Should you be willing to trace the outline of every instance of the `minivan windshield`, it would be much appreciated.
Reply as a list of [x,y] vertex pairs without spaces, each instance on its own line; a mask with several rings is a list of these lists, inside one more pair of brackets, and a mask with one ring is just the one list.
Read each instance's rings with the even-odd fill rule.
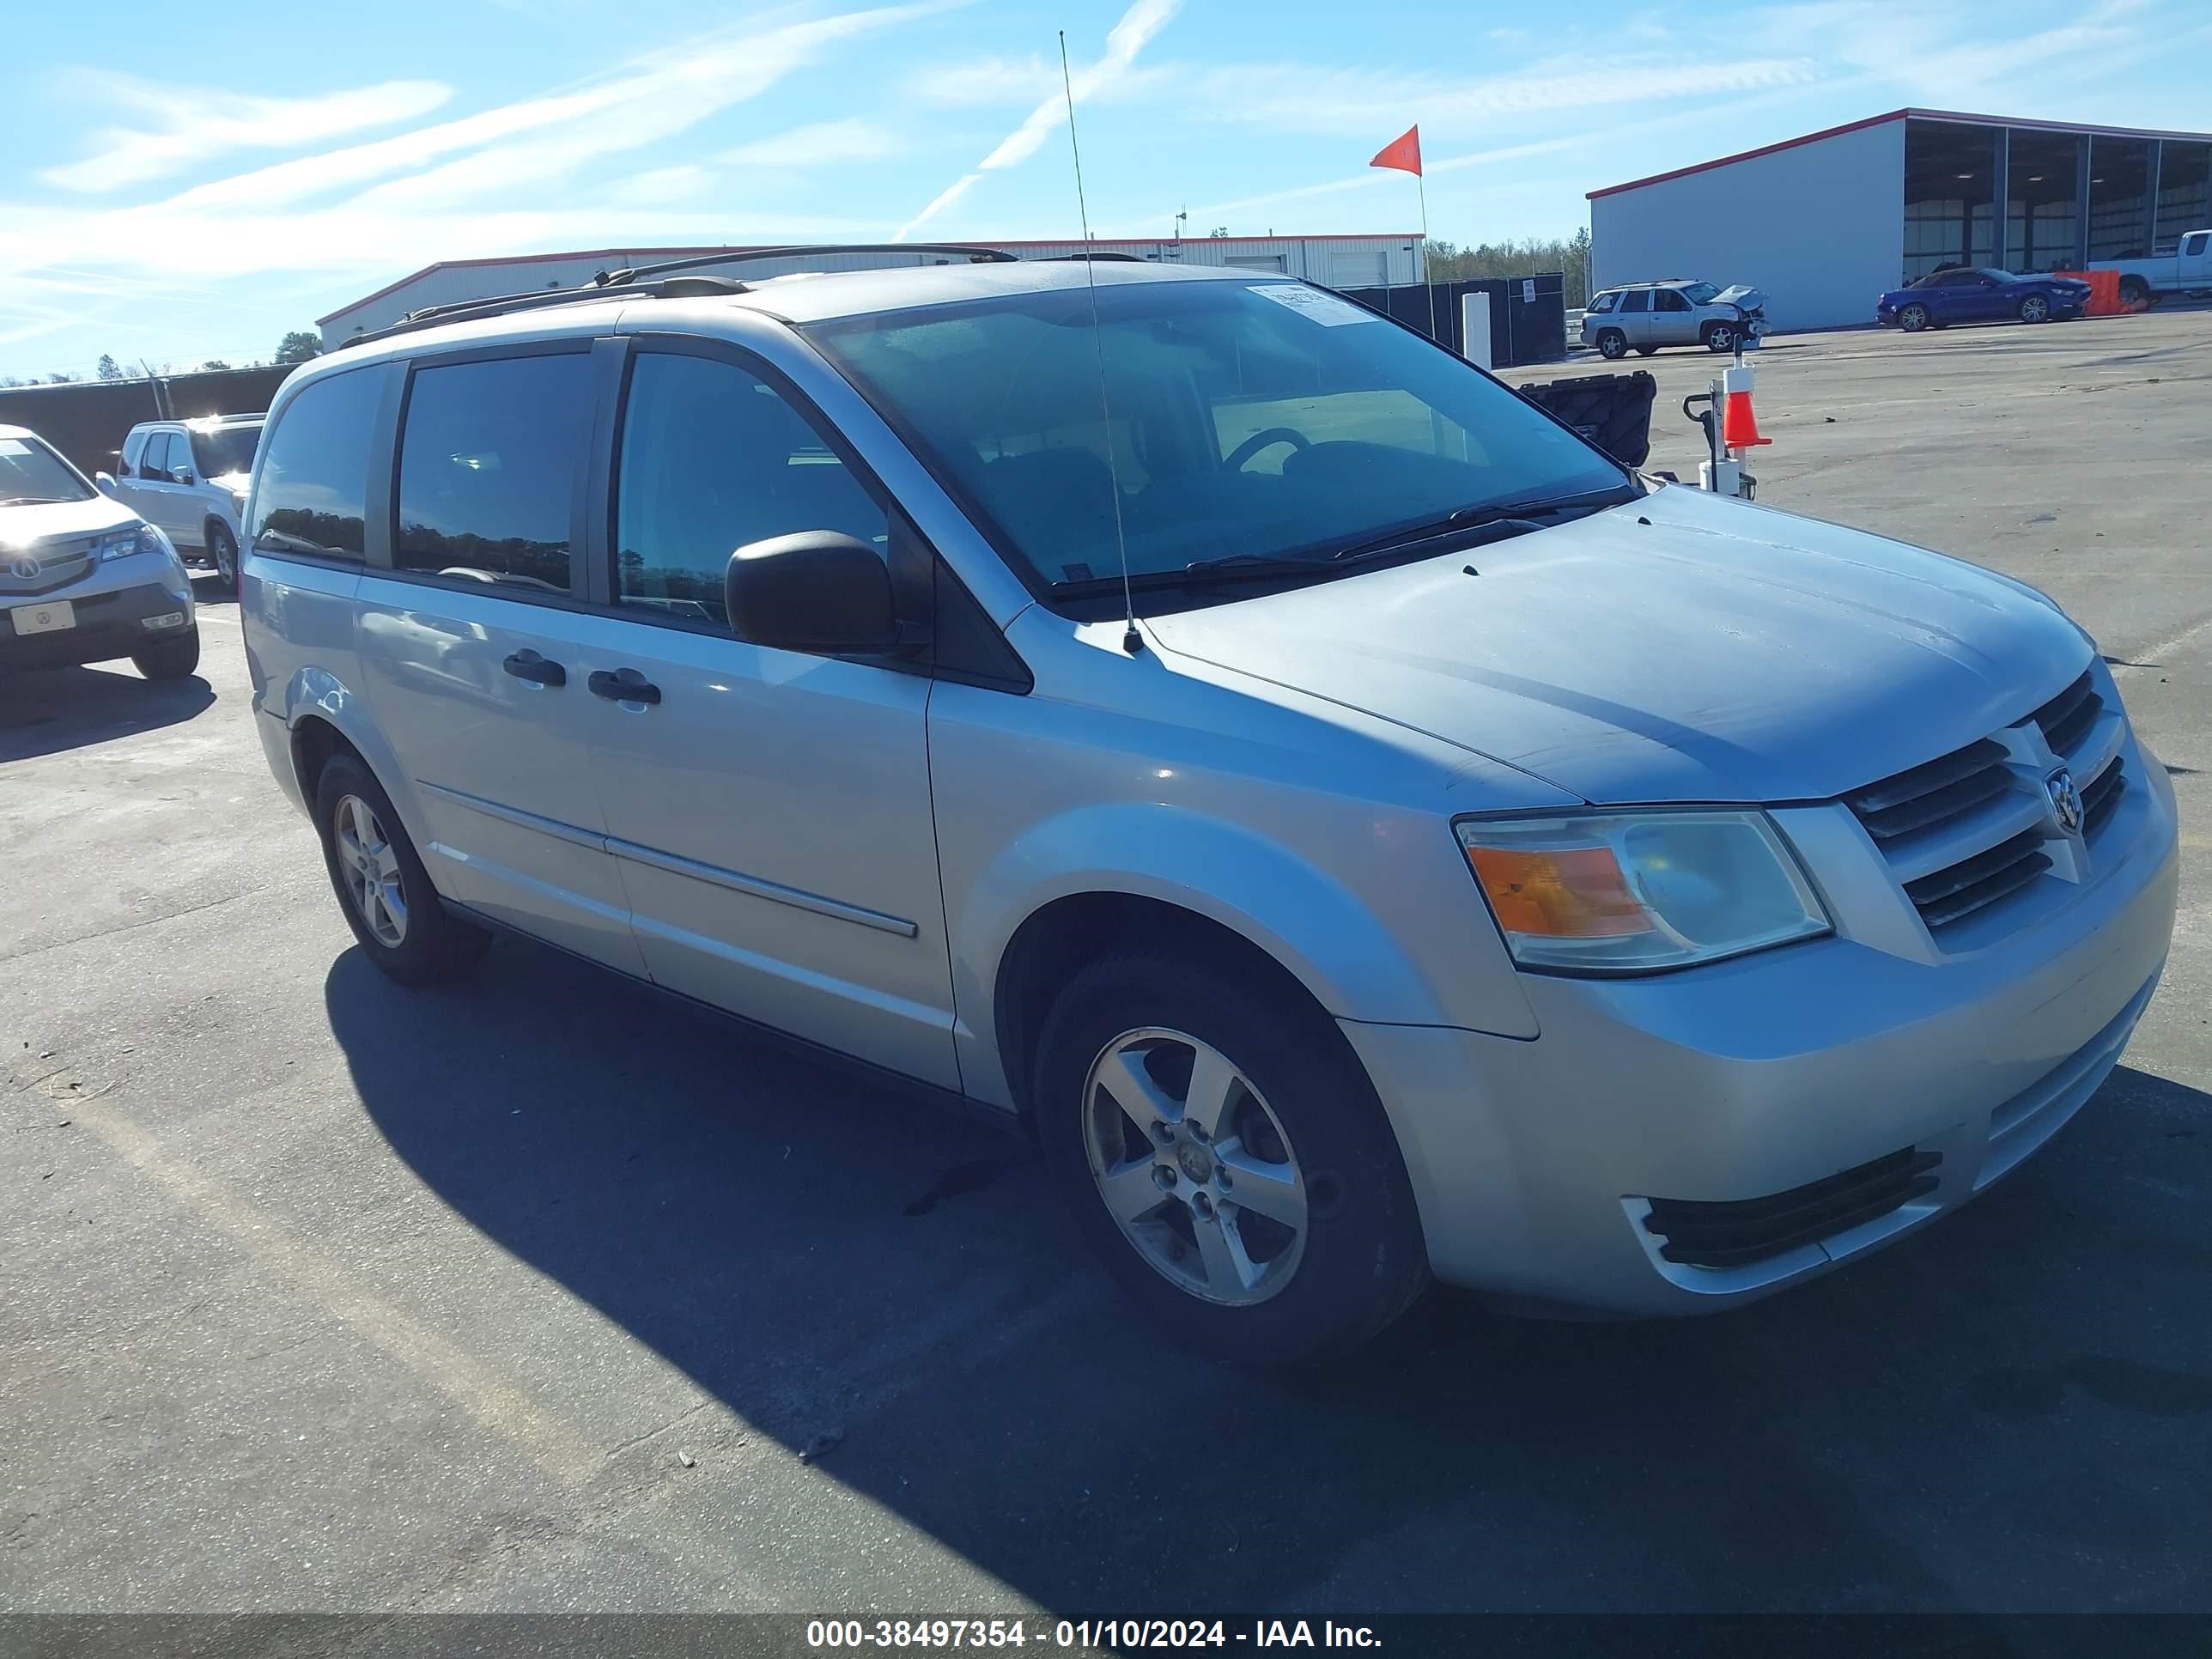
[[198,477],[207,480],[251,472],[262,424],[258,422],[213,428],[190,428],[191,445]]
[[97,493],[72,466],[36,437],[0,435],[0,507],[54,501],[72,501],[89,499]]
[[1080,286],[822,322],[805,330],[1036,585],[1071,596],[1119,576],[1117,516],[1132,575],[1158,586],[1198,565],[1219,580],[1226,565],[1318,578],[1354,568],[1341,557],[1443,523],[1574,498],[1583,507],[1638,493],[1624,469],[1455,355],[1332,292],[1286,282],[1114,281],[1097,288],[1097,338],[1093,339],[1091,295]]

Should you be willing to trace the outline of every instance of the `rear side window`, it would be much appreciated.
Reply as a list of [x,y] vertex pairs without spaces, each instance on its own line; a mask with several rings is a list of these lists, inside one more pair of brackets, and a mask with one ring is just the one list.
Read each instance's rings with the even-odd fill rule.
[[590,357],[580,351],[427,368],[415,373],[402,432],[394,563],[398,568],[490,582],[528,591],[568,595],[572,591],[570,556],[577,485],[588,453],[593,401]]
[[617,486],[617,601],[692,621],[726,625],[723,580],[732,551],[750,543],[804,531],[827,530],[848,534],[886,554],[889,530],[887,514],[820,436],[772,385],[725,361],[648,351],[636,359],[626,405]]
[[1650,310],[1650,295],[1649,290],[1638,289],[1627,292],[1621,296],[1620,310],[1625,313],[1642,313]]
[[253,501],[255,546],[262,550],[358,560],[364,558],[368,456],[388,370],[379,365],[337,374],[311,383],[289,402],[268,437]]

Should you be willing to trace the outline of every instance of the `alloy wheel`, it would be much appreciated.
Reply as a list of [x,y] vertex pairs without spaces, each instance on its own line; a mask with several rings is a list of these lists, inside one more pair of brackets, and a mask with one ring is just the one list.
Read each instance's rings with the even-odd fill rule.
[[1302,1258],[1310,1215],[1309,1188],[1282,1125],[1255,1088],[1224,1054],[1198,1037],[1161,1027],[1128,1030],[1106,1045],[1091,1067],[1085,1087],[1083,1131],[1091,1170],[1100,1196],[1127,1240],[1155,1271],[1194,1297],[1223,1305],[1248,1306],[1270,1298],[1289,1283]]
[[387,947],[397,947],[406,939],[408,912],[399,860],[372,806],[356,796],[347,795],[339,799],[333,817],[333,841],[341,875],[355,908],[373,937]]

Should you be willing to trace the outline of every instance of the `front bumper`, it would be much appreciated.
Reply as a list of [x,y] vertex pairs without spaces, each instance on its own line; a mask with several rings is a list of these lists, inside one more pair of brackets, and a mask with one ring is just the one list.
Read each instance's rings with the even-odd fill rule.
[[129,656],[161,640],[182,634],[194,626],[194,608],[187,583],[179,567],[175,574],[185,590],[180,594],[156,581],[87,592],[65,590],[44,597],[46,603],[66,599],[76,617],[74,627],[47,632],[19,634],[9,612],[18,602],[27,608],[36,602],[0,599],[0,670],[30,669],[76,665]]
[[[2040,1146],[2095,1091],[2118,1059],[2160,973],[2175,920],[2178,852],[2171,785],[2152,761],[2112,863],[2062,911],[1973,956],[1918,962],[1837,936],[1669,975],[1625,981],[1522,976],[1541,1034],[1524,1042],[1443,1028],[1340,1023],[1390,1112],[1413,1179],[1434,1270],[1445,1281],[1536,1306],[1638,1315],[1717,1310],[1820,1273],[1958,1206]],[[1654,1199],[1676,1206],[1725,1206],[1728,1216],[1904,1152],[1939,1154],[1931,1186],[1877,1215],[1747,1265],[1709,1267],[1666,1259],[1667,1237],[1645,1227]]]

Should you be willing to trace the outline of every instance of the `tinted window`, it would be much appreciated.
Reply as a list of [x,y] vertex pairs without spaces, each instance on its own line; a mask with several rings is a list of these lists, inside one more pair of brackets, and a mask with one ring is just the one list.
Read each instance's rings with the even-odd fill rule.
[[1642,313],[1650,310],[1650,291],[1639,289],[1627,292],[1622,295],[1620,309],[1625,313]]
[[343,373],[311,383],[289,401],[269,436],[253,498],[255,544],[266,550],[304,552],[356,559],[363,557],[368,457],[377,412],[390,370],[380,366]]
[[165,431],[155,431],[147,435],[145,446],[139,465],[138,476],[143,479],[161,481],[166,479],[167,458],[170,434]]
[[2212,236],[2199,233],[2185,237],[2180,251],[2187,257],[2197,257],[2205,252],[2209,240],[2212,242]]
[[808,530],[839,531],[884,550],[889,540],[886,514],[817,433],[769,384],[726,362],[668,353],[643,353],[635,363],[626,408],[617,486],[617,598],[619,603],[725,625],[724,575],[732,551],[751,542]]
[[570,592],[570,545],[575,488],[588,451],[592,405],[590,359],[583,353],[568,352],[425,368],[416,373],[409,395],[402,438],[394,562],[398,568],[478,578],[537,591]]
[[261,428],[258,424],[194,430],[190,434],[190,446],[198,477],[210,479],[250,472]]
[[1677,290],[1657,290],[1654,296],[1656,310],[1671,312],[1686,312],[1692,308],[1686,298]]
[[1297,283],[1101,280],[1094,300],[1079,286],[823,323],[806,331],[1011,550],[1048,584],[1104,584],[1117,569],[1123,534],[1132,572],[1181,576],[1193,562],[1246,555],[1302,558],[1328,572],[1336,551],[1462,508],[1625,489],[1622,471],[1462,359],[1338,296]]

